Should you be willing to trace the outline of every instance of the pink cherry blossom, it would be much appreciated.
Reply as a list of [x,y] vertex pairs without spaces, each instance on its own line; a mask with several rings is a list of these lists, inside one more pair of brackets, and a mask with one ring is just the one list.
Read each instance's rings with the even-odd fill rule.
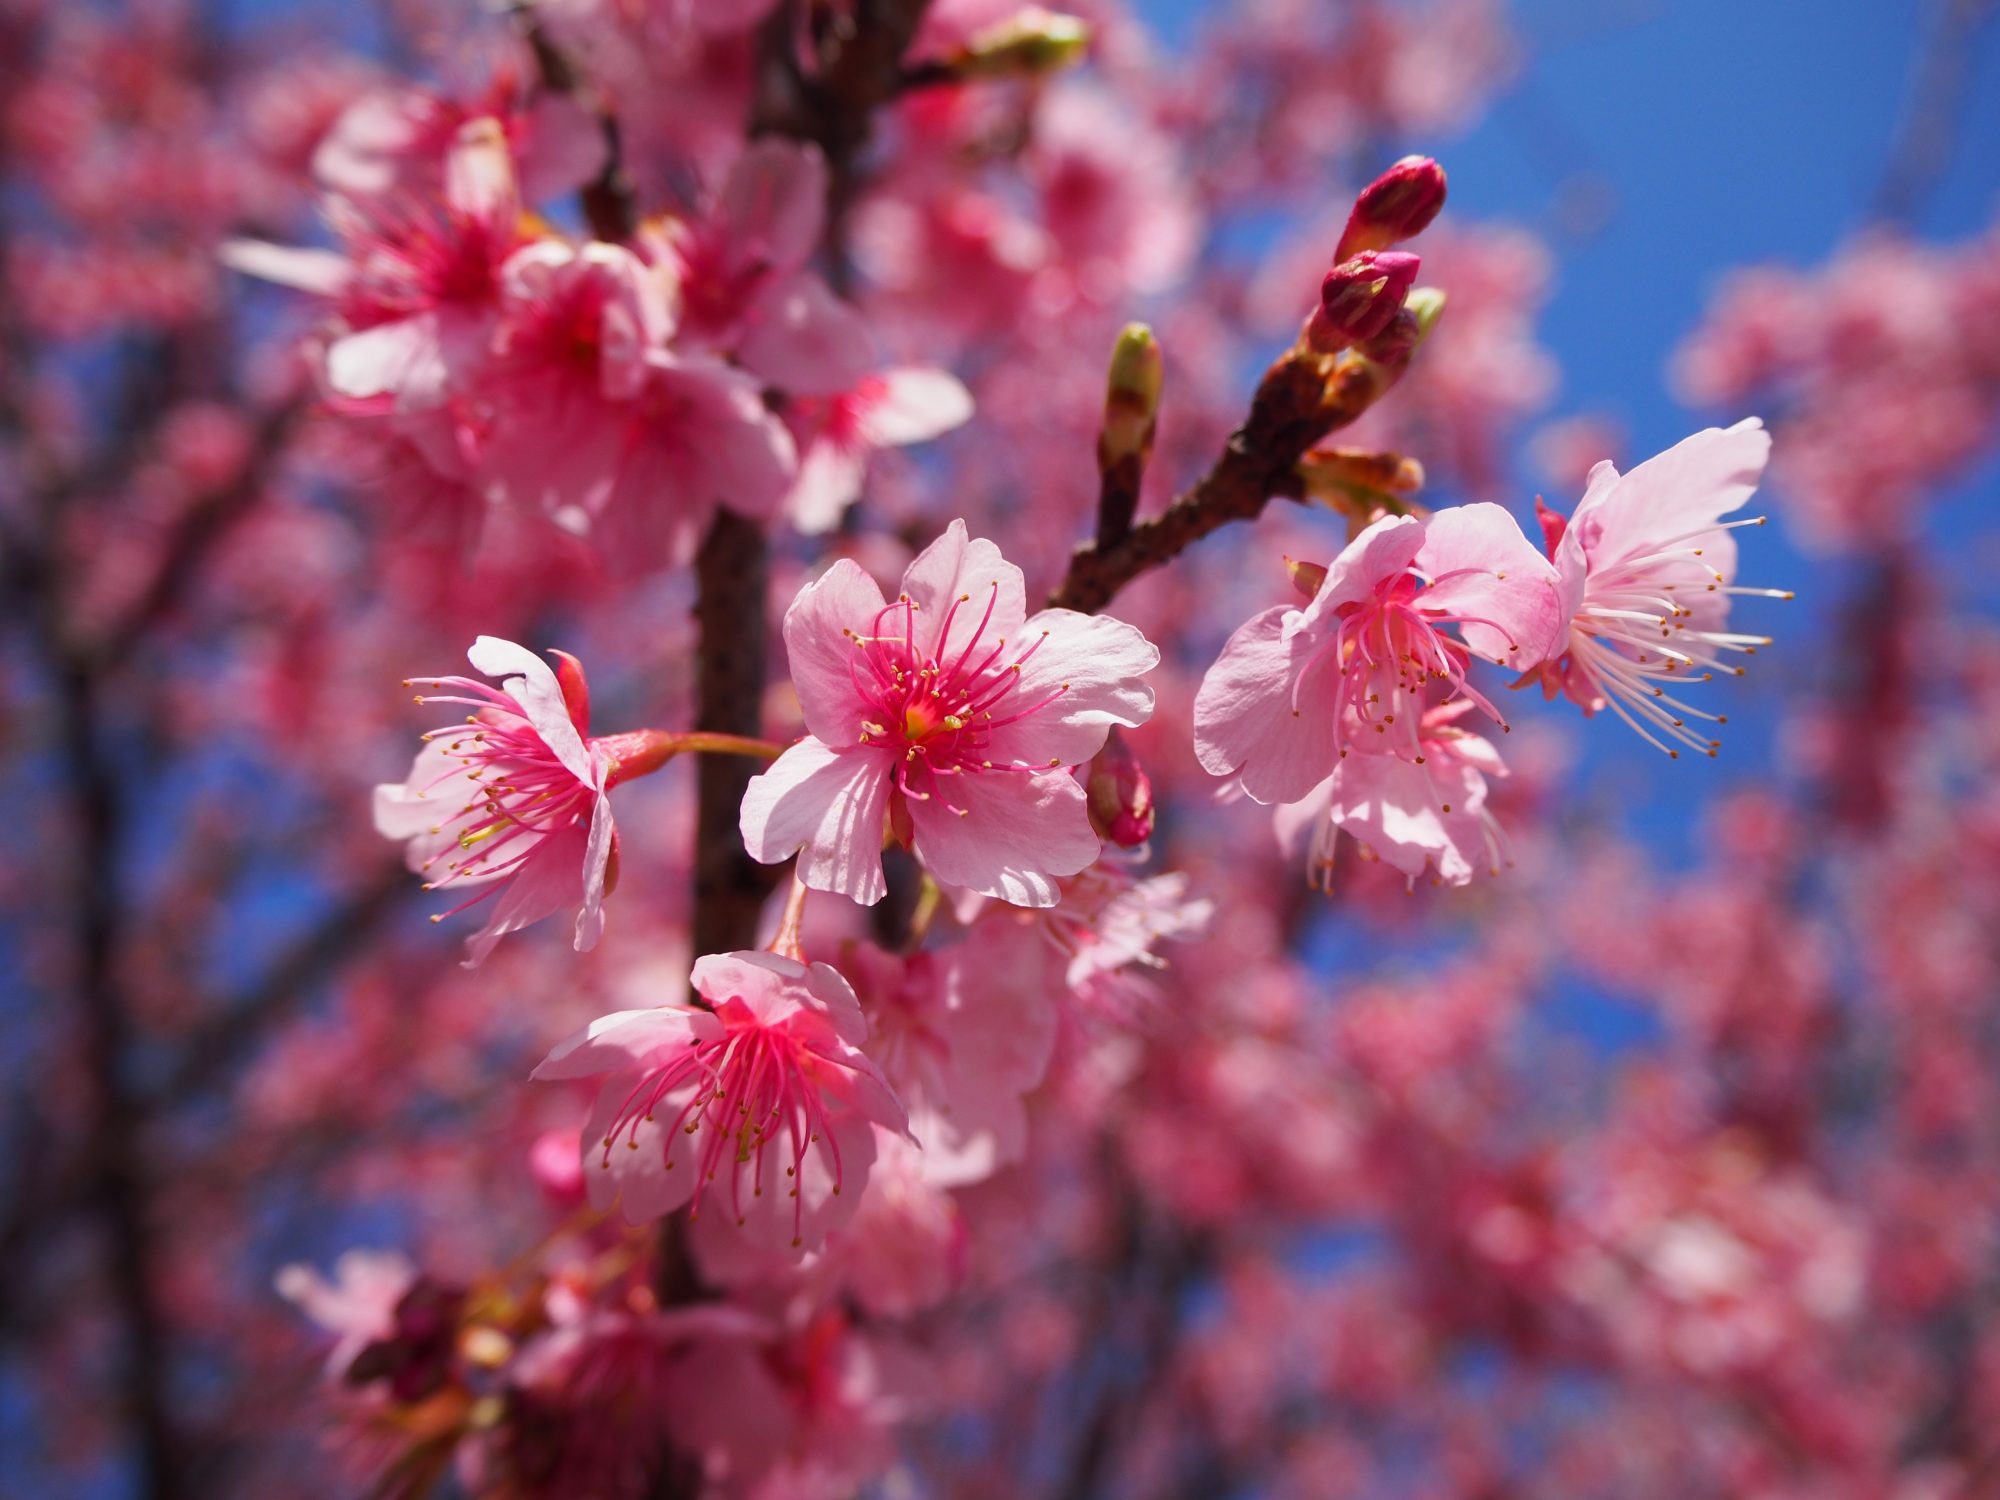
[[598,743],[589,743],[582,702],[538,656],[511,642],[481,635],[467,654],[477,671],[506,680],[500,688],[463,676],[410,680],[429,690],[416,701],[470,706],[466,723],[431,730],[406,782],[375,787],[374,824],[382,835],[405,843],[408,867],[426,877],[427,888],[471,892],[447,916],[493,900],[487,925],[468,942],[468,966],[483,961],[500,937],[568,907],[578,907],[574,946],[580,951],[594,947],[604,927],[602,907],[615,837],[606,790],[614,758]]
[[1029,1130],[1022,1097],[1042,1081],[1055,1047],[1057,1019],[1031,935],[986,926],[945,954],[919,953],[903,958],[864,944],[845,948],[841,962],[853,979],[871,1027],[871,1052],[910,1111],[912,1131],[924,1146],[924,1179],[947,1187],[980,1181],[1024,1154]]
[[433,207],[416,198],[333,198],[326,212],[343,245],[343,252],[292,249],[251,241],[234,241],[224,249],[225,259],[238,270],[329,298],[338,309],[338,325],[323,347],[322,378],[330,396],[345,407],[362,412],[420,412],[434,409],[482,369],[499,311],[501,266],[523,241],[514,169],[504,132],[497,120],[484,116],[461,124],[444,158],[442,189]]
[[421,191],[436,187],[460,131],[470,121],[488,117],[500,126],[517,168],[523,202],[540,203],[581,186],[601,170],[607,150],[600,126],[572,95],[541,93],[523,104],[518,80],[503,70],[479,98],[467,103],[413,88],[375,90],[352,102],[319,142],[311,163],[314,175],[330,189],[352,198],[383,194],[398,189]]
[[[1546,656],[1560,621],[1554,570],[1533,550],[1505,509],[1483,502],[1441,512],[1427,520],[1389,516],[1372,524],[1342,551],[1304,611],[1275,606],[1254,617],[1234,634],[1203,682],[1195,704],[1196,749],[1203,766],[1215,775],[1239,774],[1246,792],[1260,802],[1298,802],[1352,752],[1392,754],[1415,763],[1423,760],[1422,717],[1430,691],[1469,699],[1498,722],[1501,716],[1468,681],[1469,655],[1530,667]],[[1442,633],[1448,623],[1458,623],[1463,643]]]
[[752,781],[742,804],[741,829],[751,856],[770,864],[800,852],[800,879],[870,905],[885,893],[880,853],[885,833],[907,829],[912,848],[940,881],[1025,906],[1052,906],[1061,894],[1057,879],[1086,867],[1100,852],[1082,788],[1070,771],[1100,750],[1111,726],[1143,723],[1153,710],[1153,692],[1140,679],[1158,663],[1158,652],[1135,628],[1113,619],[1052,608],[1027,617],[1024,578],[991,541],[969,539],[963,521],[956,521],[908,567],[893,605],[853,561],[843,558],[800,593],[785,617],[785,639],[808,736]]
[[1677,758],[1679,745],[1712,755],[1720,742],[1686,723],[1689,718],[1720,724],[1720,717],[1688,705],[1668,693],[1668,685],[1707,680],[1715,671],[1742,676],[1742,668],[1722,662],[1721,653],[1750,653],[1770,639],[1725,630],[1732,595],[1791,597],[1783,591],[1736,586],[1736,528],[1763,524],[1761,517],[1725,522],[1721,518],[1741,507],[1757,487],[1770,451],[1770,438],[1756,417],[1728,429],[1707,428],[1621,476],[1609,459],[1593,468],[1585,495],[1568,521],[1544,511],[1543,524],[1560,582],[1567,631],[1539,673],[1548,697],[1563,691],[1589,715],[1608,707],[1652,744]]
[[800,397],[790,408],[793,427],[800,440],[800,463],[786,506],[787,515],[801,532],[815,534],[833,530],[848,506],[859,497],[872,455],[877,449],[922,443],[962,425],[972,415],[972,399],[960,381],[942,370],[897,367],[865,378],[850,390],[828,398]]
[[873,1061],[859,1049],[868,1031],[853,991],[836,970],[770,953],[739,952],[697,959],[692,984],[712,1009],[676,1006],[612,1013],[555,1049],[534,1072],[538,1080],[605,1077],[584,1135],[584,1168],[592,1203],[602,1209],[617,1199],[628,1222],[643,1223],[685,1205],[698,1216],[712,1191],[748,1238],[765,1249],[814,1249],[854,1211],[874,1158],[872,1124],[907,1133],[907,1114]]
[[480,440],[479,476],[493,499],[554,516],[572,529],[597,532],[607,554],[630,565],[661,556],[685,556],[720,500],[747,514],[770,514],[792,482],[795,454],[788,432],[766,409],[754,378],[704,355],[676,353],[665,346],[674,326],[669,291],[635,256],[618,246],[545,241],[523,249],[504,269],[502,323],[484,393],[489,412]]
[[1456,725],[1475,704],[1461,699],[1424,712],[1420,732],[1423,754],[1414,761],[1387,755],[1354,755],[1341,760],[1331,776],[1299,802],[1280,806],[1273,815],[1280,842],[1306,860],[1309,884],[1329,887],[1340,833],[1350,834],[1371,857],[1379,858],[1414,883],[1428,869],[1444,885],[1465,885],[1482,868],[1496,875],[1505,860],[1506,839],[1486,805],[1486,776],[1506,775],[1506,769],[1491,742]]

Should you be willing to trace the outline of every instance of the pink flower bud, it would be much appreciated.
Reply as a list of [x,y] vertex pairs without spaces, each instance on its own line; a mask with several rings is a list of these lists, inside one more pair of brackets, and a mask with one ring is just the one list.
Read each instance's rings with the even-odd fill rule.
[[1416,254],[1394,251],[1379,252],[1367,251],[1332,267],[1323,281],[1321,307],[1309,323],[1308,338],[1314,348],[1324,352],[1373,339],[1387,330],[1403,307],[1421,263]]
[[1363,252],[1382,249],[1415,236],[1433,221],[1445,203],[1446,179],[1442,168],[1430,157],[1410,156],[1398,161],[1359,194],[1335,254],[1336,261],[1345,261]]
[[1103,839],[1129,849],[1146,843],[1153,831],[1155,811],[1150,777],[1121,737],[1114,734],[1091,764],[1085,785],[1091,820]]

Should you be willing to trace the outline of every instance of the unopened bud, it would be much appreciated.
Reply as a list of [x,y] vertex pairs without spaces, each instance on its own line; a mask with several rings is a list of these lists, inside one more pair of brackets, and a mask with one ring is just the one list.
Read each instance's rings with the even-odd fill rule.
[[1109,368],[1104,419],[1099,442],[1099,464],[1106,468],[1120,459],[1137,454],[1143,461],[1150,453],[1163,384],[1163,360],[1159,344],[1146,324],[1132,323],[1121,332],[1114,347]]
[[1412,289],[1420,263],[1418,255],[1397,251],[1373,252],[1369,250],[1342,262],[1327,272],[1321,287],[1321,305],[1307,325],[1307,341],[1317,352],[1326,353],[1377,338],[1390,329]]
[[1325,566],[1304,561],[1286,556],[1284,562],[1294,586],[1308,602],[1316,598],[1325,581],[1328,571]]
[[1445,202],[1446,178],[1442,168],[1431,157],[1411,156],[1398,161],[1359,194],[1335,254],[1335,261],[1345,261],[1365,251],[1379,250],[1416,236],[1434,220]]
[[587,737],[589,732],[589,691],[583,666],[577,658],[565,651],[553,650],[549,653],[557,659],[556,675],[570,719],[580,735]]
[[1425,476],[1419,462],[1395,453],[1351,448],[1332,447],[1310,450],[1296,466],[1303,496],[1347,518],[1350,538],[1383,516],[1422,515],[1426,512],[1406,498],[1420,489]]
[[1553,560],[1557,553],[1568,525],[1568,518],[1547,506],[1542,497],[1537,495],[1535,502],[1536,515],[1544,538],[1546,554]]
[[1031,5],[1003,21],[974,35],[945,62],[953,78],[985,80],[1038,77],[1060,71],[1081,61],[1089,45],[1090,30],[1080,18]]
[[1392,317],[1381,332],[1356,344],[1356,351],[1379,365],[1399,368],[1407,364],[1414,353],[1428,335],[1444,305],[1444,294],[1436,288],[1417,288],[1409,293],[1402,308]]
[[1145,844],[1153,832],[1155,811],[1150,778],[1123,739],[1114,731],[1090,766],[1086,781],[1088,808],[1094,826],[1105,840],[1126,849]]

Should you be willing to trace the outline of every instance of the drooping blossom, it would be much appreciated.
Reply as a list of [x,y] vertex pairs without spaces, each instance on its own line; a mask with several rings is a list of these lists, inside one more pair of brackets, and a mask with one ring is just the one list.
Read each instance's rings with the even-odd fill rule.
[[1728,429],[1707,428],[1622,475],[1608,459],[1594,467],[1584,496],[1568,521],[1544,508],[1541,515],[1550,554],[1557,568],[1567,632],[1539,673],[1547,697],[1562,691],[1590,715],[1608,707],[1651,743],[1677,759],[1680,745],[1713,756],[1720,742],[1686,720],[1721,723],[1721,717],[1687,705],[1668,690],[1721,673],[1742,675],[1743,668],[1723,662],[1722,653],[1750,653],[1770,638],[1725,630],[1732,595],[1791,597],[1783,591],[1736,586],[1736,528],[1762,524],[1762,517],[1723,521],[1755,492],[1770,453],[1770,438],[1759,420],[1751,417]]
[[868,1029],[852,989],[834,968],[761,951],[702,956],[693,966],[691,983],[712,1009],[672,1006],[607,1014],[550,1053],[533,1075],[542,1080],[605,1077],[583,1136],[583,1163],[592,1204],[603,1209],[617,1199],[628,1222],[643,1223],[687,1204],[696,1217],[707,1207],[727,1213],[751,1241],[768,1250],[814,1249],[853,1212],[874,1160],[873,1125],[907,1133],[907,1113],[872,1060],[860,1050]]
[[1280,806],[1273,815],[1280,843],[1306,860],[1309,884],[1327,886],[1334,866],[1338,834],[1346,832],[1369,854],[1402,873],[1413,884],[1429,867],[1442,885],[1465,885],[1481,869],[1497,875],[1505,857],[1506,839],[1486,806],[1486,776],[1507,774],[1492,742],[1456,724],[1476,706],[1467,698],[1424,711],[1420,728],[1421,760],[1385,755],[1352,755],[1340,761],[1332,775],[1300,801]]
[[434,889],[468,893],[446,916],[492,900],[488,924],[468,941],[468,965],[482,962],[500,937],[566,908],[576,907],[575,948],[591,949],[600,937],[615,833],[607,793],[614,758],[601,743],[587,743],[587,698],[580,669],[566,659],[564,682],[537,655],[511,642],[481,635],[467,654],[475,670],[505,679],[501,688],[464,676],[411,679],[427,691],[416,701],[470,706],[466,722],[430,731],[405,783],[376,786],[373,815],[378,833],[406,844],[406,863]]
[[849,504],[859,497],[872,454],[880,448],[908,446],[930,440],[963,424],[972,415],[972,400],[962,383],[945,371],[921,368],[896,368],[865,377],[850,390],[827,398],[799,397],[787,409],[801,450],[798,471],[786,503],[787,516],[802,533],[815,534],[834,529]]
[[672,297],[627,249],[599,243],[576,247],[552,239],[527,248],[508,263],[502,283],[504,317],[482,393],[488,412],[480,443],[479,477],[490,496],[598,535],[607,556],[632,564],[689,551],[716,505],[724,501],[744,514],[769,515],[791,484],[796,455],[788,432],[764,407],[756,379],[711,357],[666,347],[675,330]]
[[340,252],[292,248],[240,240],[223,247],[224,260],[240,271],[328,298],[336,305],[337,324],[324,343],[319,373],[330,399],[350,413],[431,412],[482,372],[499,313],[501,266],[525,242],[513,161],[500,122],[484,115],[460,125],[444,158],[442,187],[434,201],[415,196],[333,197],[325,210],[343,248]]
[[[1554,569],[1536,553],[1506,510],[1481,502],[1442,511],[1427,520],[1389,516],[1368,526],[1334,561],[1304,610],[1273,606],[1237,629],[1204,679],[1195,702],[1195,739],[1200,763],[1214,775],[1238,774],[1247,793],[1260,803],[1301,801],[1351,753],[1392,755],[1420,765],[1425,761],[1421,723],[1434,695],[1471,701],[1498,722],[1502,716],[1468,680],[1471,655],[1526,668],[1542,661],[1560,622]],[[1443,633],[1447,624],[1458,625],[1460,640]]]
[[326,1368],[330,1377],[343,1377],[356,1356],[368,1345],[390,1336],[395,1331],[397,1307],[418,1277],[415,1265],[399,1252],[356,1249],[345,1251],[336,1261],[330,1279],[307,1264],[291,1264],[282,1268],[276,1280],[277,1291],[320,1328],[337,1335],[338,1342],[329,1355]]
[[1027,617],[1023,576],[989,540],[972,540],[957,520],[907,568],[894,604],[852,560],[842,559],[800,593],[784,619],[786,645],[808,735],[752,782],[742,803],[741,830],[751,856],[768,864],[800,853],[799,875],[806,885],[872,904],[886,892],[880,853],[885,834],[907,842],[939,881],[1025,906],[1051,906],[1060,896],[1059,878],[1087,867],[1102,847],[1090,824],[1085,793],[1070,770],[1096,754],[1113,724],[1133,726],[1150,717],[1154,694],[1140,679],[1158,663],[1158,652],[1133,626],[1108,618],[1052,608]]

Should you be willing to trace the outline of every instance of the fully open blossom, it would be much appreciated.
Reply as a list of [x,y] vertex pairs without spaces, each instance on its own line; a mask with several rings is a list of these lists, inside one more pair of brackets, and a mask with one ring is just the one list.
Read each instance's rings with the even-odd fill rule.
[[460,125],[444,157],[442,186],[435,200],[397,196],[332,198],[325,211],[344,248],[339,252],[289,248],[242,240],[225,247],[224,259],[241,271],[328,298],[337,308],[337,325],[323,345],[321,377],[328,394],[346,409],[361,412],[424,412],[434,409],[482,371],[500,309],[500,272],[504,263],[525,241],[514,167],[504,130],[496,119],[482,116]]
[[1770,437],[1757,418],[1749,418],[1728,429],[1707,428],[1622,475],[1608,459],[1592,469],[1585,495],[1568,521],[1545,510],[1542,522],[1558,575],[1567,632],[1539,674],[1548,697],[1563,691],[1589,715],[1608,706],[1650,743],[1677,758],[1679,745],[1712,755],[1720,743],[1686,720],[1721,723],[1721,717],[1690,706],[1668,691],[1687,681],[1705,681],[1716,671],[1740,676],[1743,668],[1722,662],[1722,653],[1749,653],[1770,638],[1727,631],[1728,604],[1733,595],[1791,597],[1782,591],[1736,586],[1735,528],[1762,524],[1762,517],[1723,522],[1754,493],[1770,453]]
[[972,399],[961,382],[945,371],[922,368],[895,368],[865,377],[849,391],[825,398],[801,397],[790,404],[789,413],[800,447],[799,469],[786,503],[787,514],[798,530],[810,534],[830,531],[861,491],[872,453],[881,448],[906,446],[924,442],[962,425],[972,414]]
[[630,563],[687,553],[719,501],[747,514],[770,514],[791,483],[795,454],[788,432],[764,407],[756,379],[705,354],[683,354],[666,346],[676,326],[670,293],[628,250],[595,242],[578,248],[553,239],[528,247],[508,263],[503,280],[504,318],[483,395],[490,413],[481,440],[480,479],[493,498],[554,516],[573,529],[598,533],[608,555]]
[[[1542,661],[1560,624],[1554,569],[1536,553],[1505,509],[1482,503],[1447,509],[1426,520],[1389,516],[1370,525],[1337,556],[1305,610],[1273,606],[1237,629],[1201,685],[1195,708],[1196,749],[1203,766],[1216,775],[1240,774],[1244,789],[1259,802],[1298,802],[1352,752],[1393,755],[1420,765],[1425,760],[1421,724],[1432,695],[1469,699],[1497,721],[1501,716],[1468,681],[1471,654],[1525,668]],[[1447,624],[1457,624],[1462,640],[1444,634]]]
[[906,958],[866,945],[851,945],[842,955],[871,1023],[871,1052],[911,1112],[912,1130],[924,1144],[923,1173],[926,1181],[950,1187],[977,1181],[1021,1157],[1027,1146],[1028,1120],[1022,1097],[1042,1081],[1054,1051],[1058,1020],[1032,934],[986,927],[946,953],[919,952]]
[[649,225],[641,241],[681,300],[681,336],[689,347],[731,357],[764,381],[791,394],[831,398],[853,387],[868,375],[872,341],[861,315],[838,297],[807,265],[821,234],[829,173],[817,148],[772,137],[750,142],[737,159],[705,216],[667,219]]
[[1084,791],[1070,771],[1100,750],[1112,724],[1137,725],[1151,715],[1154,694],[1140,679],[1158,662],[1158,652],[1135,628],[1113,619],[1052,608],[1027,617],[1023,576],[990,541],[969,539],[963,521],[956,521],[907,568],[895,603],[885,602],[877,585],[851,560],[841,559],[796,598],[783,624],[791,670],[809,735],[752,782],[742,804],[741,829],[751,856],[769,864],[800,853],[799,876],[809,886],[873,904],[885,893],[880,851],[886,833],[906,838],[937,879],[1019,905],[1048,907],[1060,897],[1059,878],[1087,867],[1102,847],[1090,825]]
[[1493,743],[1455,723],[1475,706],[1463,698],[1424,712],[1419,733],[1424,752],[1420,761],[1385,755],[1354,755],[1340,761],[1332,775],[1300,802],[1282,805],[1273,816],[1281,843],[1306,859],[1309,883],[1324,887],[1332,876],[1338,835],[1343,832],[1414,883],[1429,867],[1440,884],[1464,885],[1481,869],[1497,874],[1504,859],[1505,838],[1487,807],[1486,776],[1507,774]]
[[512,642],[481,635],[467,654],[477,671],[505,679],[501,688],[464,676],[411,679],[426,690],[418,702],[466,705],[473,710],[464,722],[430,731],[405,783],[376,786],[373,816],[378,833],[406,843],[406,861],[433,889],[468,892],[449,915],[492,900],[488,923],[468,943],[468,964],[481,962],[501,936],[565,908],[578,907],[574,946],[589,950],[600,936],[615,831],[606,793],[614,759],[601,742],[586,743],[587,714],[580,670],[566,662],[567,684],[537,656]]
[[687,1204],[697,1216],[707,1207],[729,1214],[751,1240],[766,1249],[810,1249],[853,1213],[874,1159],[873,1125],[907,1132],[907,1115],[874,1062],[860,1050],[868,1029],[851,986],[830,966],[758,951],[704,956],[693,965],[692,984],[713,1009],[673,1006],[608,1014],[554,1050],[535,1072],[538,1080],[606,1077],[583,1137],[584,1170],[592,1203],[602,1209],[617,1199],[628,1222],[642,1223]]

